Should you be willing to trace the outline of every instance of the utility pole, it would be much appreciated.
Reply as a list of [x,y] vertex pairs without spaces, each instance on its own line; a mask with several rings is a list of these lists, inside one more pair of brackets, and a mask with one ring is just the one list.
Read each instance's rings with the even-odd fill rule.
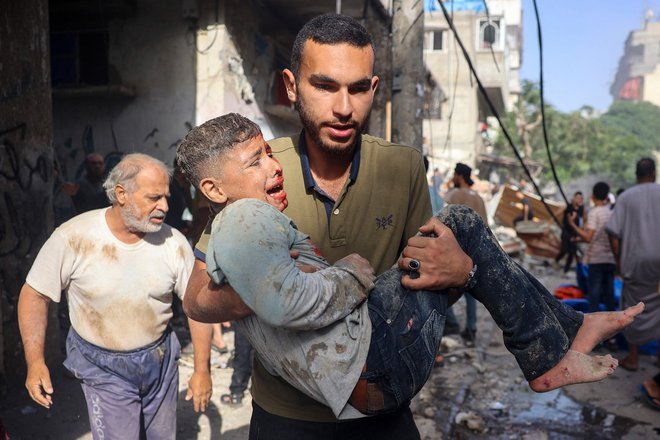
[[392,66],[393,70],[392,89],[391,136],[393,142],[414,146],[422,150],[422,140],[423,104],[425,66],[423,62],[424,2],[420,0],[392,0]]

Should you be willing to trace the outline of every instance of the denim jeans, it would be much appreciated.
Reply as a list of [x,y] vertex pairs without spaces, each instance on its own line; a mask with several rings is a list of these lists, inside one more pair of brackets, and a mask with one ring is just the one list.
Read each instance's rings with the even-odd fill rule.
[[[473,296],[468,293],[464,293],[464,298],[466,302],[466,324],[465,329],[474,333],[477,329],[476,324],[477,320],[476,315],[476,301]],[[458,321],[453,311],[453,307],[456,305],[453,305],[447,309],[446,318],[446,325],[453,325],[457,327],[459,326]]]
[[[501,248],[488,228],[474,211],[462,205],[448,205],[437,217],[452,230],[460,246],[477,266],[477,285],[469,292],[486,307],[503,333],[505,346],[515,357],[527,380],[532,380],[549,370],[566,354],[583,320],[583,315],[557,300],[530,274],[508,256]],[[447,307],[447,296],[443,292],[411,291],[401,287],[400,280],[404,272],[395,267],[378,277],[368,300],[372,329],[372,335],[366,370],[360,377],[378,386],[383,393],[383,407],[368,413],[385,413],[407,404],[421,388],[429,377],[442,335]]]
[[602,263],[600,264],[589,264],[588,269],[588,276],[587,280],[588,286],[587,293],[589,305],[589,312],[595,312],[599,311],[601,302],[603,303],[607,311],[612,311],[616,309],[614,297],[614,279],[616,268],[615,264]]
[[252,371],[252,362],[253,350],[248,338],[244,335],[243,330],[234,326],[234,350],[233,371],[229,388],[231,394],[243,396],[248,384]]

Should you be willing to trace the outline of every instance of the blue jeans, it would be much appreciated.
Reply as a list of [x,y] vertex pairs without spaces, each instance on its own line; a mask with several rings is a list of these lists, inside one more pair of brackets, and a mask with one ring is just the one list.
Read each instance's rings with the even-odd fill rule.
[[234,325],[234,350],[233,371],[229,388],[231,394],[243,396],[248,384],[252,371],[252,365],[253,349],[248,339],[240,328]]
[[[476,301],[473,296],[468,293],[467,292],[464,296],[466,303],[466,325],[465,329],[473,333],[477,330],[476,324],[477,320],[476,315]],[[447,309],[446,318],[446,324],[451,325],[459,326],[459,324],[451,306]]]
[[[554,298],[542,285],[504,252],[488,228],[474,211],[462,205],[448,205],[437,217],[452,230],[460,246],[478,267],[476,287],[469,292],[486,307],[503,333],[505,346],[514,356],[528,381],[537,378],[558,363],[568,350],[583,320],[583,315]],[[372,325],[372,335],[365,371],[360,377],[382,391],[382,398],[378,396],[379,404],[367,409],[368,414],[387,413],[407,404],[421,388],[429,377],[442,335],[447,307],[447,295],[442,292],[411,291],[402,287],[400,281],[403,271],[393,268],[379,276],[367,301]]]
[[616,268],[615,264],[602,263],[598,264],[589,264],[588,269],[588,276],[587,280],[588,286],[587,293],[589,305],[589,312],[599,312],[600,304],[603,303],[607,311],[612,311],[616,309],[614,297],[614,279]]

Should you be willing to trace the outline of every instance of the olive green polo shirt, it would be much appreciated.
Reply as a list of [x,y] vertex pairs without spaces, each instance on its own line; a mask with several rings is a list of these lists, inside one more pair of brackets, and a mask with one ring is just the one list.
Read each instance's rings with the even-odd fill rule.
[[[298,229],[309,235],[327,260],[332,263],[351,253],[357,253],[368,259],[379,275],[394,264],[407,241],[431,215],[431,207],[425,173],[420,151],[412,147],[398,145],[364,134],[355,155],[360,155],[352,164],[352,171],[348,181],[330,211],[328,222],[327,197],[314,186],[305,153],[305,147],[299,143],[305,137],[276,139],[269,142],[275,157],[281,162],[284,178],[284,187],[290,203],[284,214],[293,219]],[[337,421],[330,410],[297,390],[280,378],[269,375],[259,362],[255,362],[252,379],[252,395],[257,404],[270,413],[288,418],[311,421]],[[208,245],[207,231],[196,245],[196,257],[203,258]]]

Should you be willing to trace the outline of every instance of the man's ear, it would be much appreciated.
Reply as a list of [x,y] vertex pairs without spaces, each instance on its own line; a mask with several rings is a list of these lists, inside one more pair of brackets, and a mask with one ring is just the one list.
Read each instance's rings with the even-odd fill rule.
[[115,197],[119,205],[122,206],[126,203],[127,196],[128,194],[124,187],[120,184],[116,184],[114,189],[115,193]]
[[297,100],[297,89],[296,84],[295,77],[292,71],[288,69],[284,69],[282,72],[282,76],[289,100],[294,104]]
[[223,189],[219,180],[212,178],[205,178],[201,180],[199,187],[204,196],[212,202],[217,204],[224,205],[227,201],[227,196]]
[[371,88],[374,93],[377,89],[379,82],[379,77],[374,75],[371,80]]

